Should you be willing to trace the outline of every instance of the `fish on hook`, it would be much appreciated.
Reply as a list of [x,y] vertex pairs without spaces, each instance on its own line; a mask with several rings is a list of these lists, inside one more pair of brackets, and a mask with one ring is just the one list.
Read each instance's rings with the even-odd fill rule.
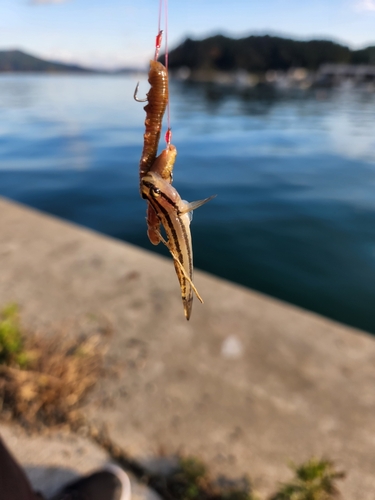
[[[172,255],[177,276],[180,284],[183,306],[186,319],[190,319],[194,292],[199,300],[204,303],[193,283],[193,261],[192,242],[190,230],[191,215],[193,211],[214,198],[216,195],[200,200],[189,203],[182,199],[176,189],[167,180],[162,178],[158,173],[150,171],[141,179],[141,191],[142,197],[146,199],[151,207],[157,218],[157,224],[153,227],[151,232],[153,236],[152,243],[157,244],[161,241],[166,245]],[[168,240],[164,239],[159,230],[160,222],[163,226]]]

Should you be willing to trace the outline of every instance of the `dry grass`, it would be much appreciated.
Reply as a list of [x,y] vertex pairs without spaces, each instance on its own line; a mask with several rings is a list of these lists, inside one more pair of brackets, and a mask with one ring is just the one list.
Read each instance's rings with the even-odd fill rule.
[[[14,352],[8,349],[8,355],[3,357],[0,367],[0,417],[7,420],[15,419],[25,426],[33,429],[64,424],[74,427],[79,426],[82,419],[79,410],[85,396],[95,383],[102,372],[103,358],[111,331],[110,325],[105,321],[92,318],[81,319],[62,325],[47,332],[30,331],[21,326],[17,309],[13,309],[12,315],[4,314],[8,306],[0,315],[0,333],[2,324],[7,323],[6,331],[10,333],[12,342],[8,341],[4,344],[17,346]],[[0,350],[3,354],[5,349]]]

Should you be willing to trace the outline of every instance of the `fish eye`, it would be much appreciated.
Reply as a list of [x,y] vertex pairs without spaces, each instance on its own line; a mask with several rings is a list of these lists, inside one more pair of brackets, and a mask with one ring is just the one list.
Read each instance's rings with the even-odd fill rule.
[[155,187],[153,187],[152,189],[151,187],[151,192],[154,197],[159,197],[161,193],[160,189]]

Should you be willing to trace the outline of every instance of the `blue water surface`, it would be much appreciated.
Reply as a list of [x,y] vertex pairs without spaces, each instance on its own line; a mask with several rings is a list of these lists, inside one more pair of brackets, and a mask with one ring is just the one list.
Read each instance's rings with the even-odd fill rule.
[[[170,91],[173,141],[179,151],[174,173],[174,184],[184,199],[193,200],[217,194],[217,198],[195,212],[192,227],[196,267],[336,319],[375,333],[375,120],[375,94],[350,90],[279,91],[268,89],[243,89],[172,82]],[[142,146],[145,114],[141,105],[132,99],[136,78],[125,76],[97,76],[1,75],[0,80],[0,194],[147,249],[166,253],[165,249],[151,246],[146,236],[145,205],[138,192],[138,165]],[[143,75],[140,92],[148,92],[147,82]]]

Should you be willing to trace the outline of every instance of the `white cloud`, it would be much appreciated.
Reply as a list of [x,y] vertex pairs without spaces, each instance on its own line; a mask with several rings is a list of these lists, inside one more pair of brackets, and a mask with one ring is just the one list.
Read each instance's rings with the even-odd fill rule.
[[31,3],[33,5],[52,4],[56,4],[65,3],[71,0],[31,0],[30,4]]
[[358,10],[365,11],[375,11],[375,0],[360,0],[357,5]]

